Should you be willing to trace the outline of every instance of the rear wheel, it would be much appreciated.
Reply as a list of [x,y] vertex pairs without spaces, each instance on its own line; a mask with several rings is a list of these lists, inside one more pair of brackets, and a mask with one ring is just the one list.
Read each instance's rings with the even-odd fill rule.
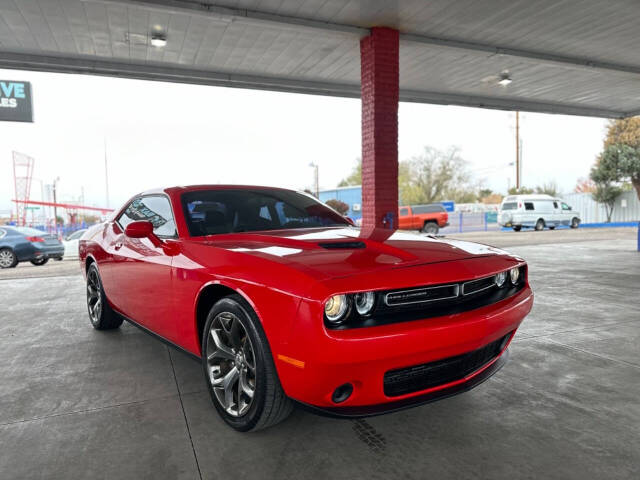
[[574,217],[571,221],[570,227],[575,229],[576,227],[577,229],[580,223],[580,220],[576,217]]
[[439,229],[439,227],[437,223],[433,222],[425,222],[424,227],[423,225],[422,231],[423,233],[430,234],[434,235],[438,233]]
[[539,218],[535,225],[535,230],[537,231],[541,231],[544,229],[545,225],[545,224],[544,220],[540,219]]
[[112,310],[107,300],[102,284],[98,269],[94,262],[89,268],[87,275],[87,306],[89,314],[89,318],[93,327],[98,330],[108,330],[118,328],[122,323],[123,319]]
[[514,231],[518,232],[521,231],[522,227],[523,226],[517,225],[519,226],[514,226],[512,227]]
[[18,262],[17,257],[13,251],[9,248],[2,248],[0,251],[0,268],[12,268],[16,266]]
[[286,396],[280,384],[268,342],[257,317],[246,301],[240,295],[232,295],[218,301],[212,308],[208,315],[203,334],[202,347],[202,360],[205,377],[212,400],[219,414],[227,424],[239,431],[259,430],[277,424],[289,415],[293,407],[291,400]]
[[45,257],[44,258],[34,259],[29,262],[36,266],[40,266],[45,265],[48,261],[49,259]]

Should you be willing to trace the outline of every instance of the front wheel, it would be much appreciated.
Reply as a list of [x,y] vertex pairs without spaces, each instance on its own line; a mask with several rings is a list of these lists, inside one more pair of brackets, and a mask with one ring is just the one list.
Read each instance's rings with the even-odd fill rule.
[[238,431],[253,431],[269,427],[282,421],[289,415],[293,407],[292,402],[285,394],[279,381],[268,342],[256,315],[246,301],[240,295],[232,295],[218,301],[209,312],[203,333],[202,346],[202,361],[205,377],[212,400],[219,414],[226,423]]
[[16,266],[18,262],[17,256],[15,254],[11,249],[7,248],[2,248],[0,251],[0,268],[12,268]]
[[536,222],[535,226],[535,230],[537,231],[541,231],[544,229],[545,225],[544,221],[541,219],[540,219]]
[[40,266],[45,265],[48,261],[49,259],[45,257],[43,258],[42,258],[30,260],[30,264],[31,263],[36,266]]
[[427,234],[434,235],[438,233],[439,229],[439,227],[437,223],[433,222],[426,222],[422,228],[422,232]]
[[97,330],[108,330],[118,328],[122,323],[123,319],[112,310],[107,300],[102,284],[98,269],[95,263],[92,263],[87,273],[87,305],[90,321],[93,327]]
[[577,229],[580,223],[580,220],[576,217],[574,217],[571,222],[570,227],[575,229],[576,227]]

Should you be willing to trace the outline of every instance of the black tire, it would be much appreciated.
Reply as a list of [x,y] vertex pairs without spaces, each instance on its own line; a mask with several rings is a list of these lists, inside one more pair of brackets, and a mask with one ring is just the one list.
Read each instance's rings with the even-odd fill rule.
[[514,226],[512,227],[514,231],[518,232],[521,231],[522,227],[523,226],[517,225],[519,226]]
[[[279,380],[268,341],[257,316],[248,303],[239,295],[230,295],[217,302],[209,312],[202,337],[202,362],[204,375],[213,404],[224,421],[233,428],[242,432],[255,431],[272,426],[286,419],[293,409],[293,402],[285,395]],[[233,343],[232,334],[217,328],[220,322],[231,322],[229,330],[236,329],[237,337],[243,335],[241,344],[237,344],[233,352],[237,359],[238,352],[244,352],[248,344],[253,360],[253,395],[248,406],[246,411],[242,413],[240,395],[241,386],[240,379],[231,381],[229,389],[235,390],[236,396],[230,400],[236,402],[236,415],[229,413],[221,403],[217,396],[211,378],[216,375],[218,381],[227,376],[237,363],[230,359],[223,359],[218,355],[207,354],[213,350],[217,352],[218,341],[213,339],[212,328],[220,336],[224,336],[225,344]],[[246,385],[250,374],[240,360],[238,369],[244,368]],[[218,394],[222,395],[220,389],[225,387],[218,384]],[[238,320],[243,330],[236,324]],[[226,366],[226,373],[221,370]],[[234,410],[230,404],[229,409]],[[245,358],[251,358],[247,354]],[[206,357],[212,357],[212,361]]]
[[96,264],[92,263],[89,268],[87,274],[87,305],[90,321],[93,327],[97,330],[109,330],[118,328],[122,324],[123,320],[110,306],[104,291],[98,269]]
[[580,221],[577,217],[573,217],[571,221],[570,227],[575,229],[579,227]]
[[545,223],[543,219],[538,219],[535,225],[535,230],[537,231],[541,231],[544,229],[545,225]]
[[48,262],[49,258],[45,258],[47,257],[43,258],[31,260],[29,262],[36,266],[40,266],[44,265]]
[[425,222],[421,231],[424,233],[432,235],[436,235],[439,231],[439,227],[437,223],[435,222]]
[[13,250],[7,247],[0,249],[0,268],[14,268],[18,263],[18,259]]

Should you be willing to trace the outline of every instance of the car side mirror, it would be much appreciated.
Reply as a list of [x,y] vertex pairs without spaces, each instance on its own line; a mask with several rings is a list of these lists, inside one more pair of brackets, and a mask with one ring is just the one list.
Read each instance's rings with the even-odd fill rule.
[[153,235],[153,224],[149,221],[135,221],[128,224],[125,229],[125,235],[130,238],[148,238]]

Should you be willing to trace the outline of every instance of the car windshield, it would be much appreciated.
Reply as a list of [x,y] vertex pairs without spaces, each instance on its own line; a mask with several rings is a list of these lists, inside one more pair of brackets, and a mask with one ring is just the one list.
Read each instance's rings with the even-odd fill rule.
[[308,195],[285,190],[268,189],[260,190],[247,190],[221,189],[219,190],[202,190],[189,192],[182,195],[182,203],[190,235],[195,236],[202,236],[238,232],[242,232],[335,226],[346,226],[351,225],[346,219]]
[[503,210],[513,210],[517,209],[517,202],[507,202],[509,203],[504,203],[501,208]]

